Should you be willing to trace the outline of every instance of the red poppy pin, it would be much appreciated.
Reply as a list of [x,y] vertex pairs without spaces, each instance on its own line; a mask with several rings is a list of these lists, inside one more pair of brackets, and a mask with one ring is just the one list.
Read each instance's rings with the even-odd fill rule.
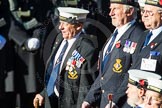
[[145,80],[139,80],[139,82],[140,86],[144,86],[145,84]]
[[159,4],[162,5],[162,0],[159,0]]
[[152,48],[156,46],[158,44],[156,43],[151,43],[150,46]]
[[115,45],[117,47],[115,48],[120,48],[121,44],[120,40],[119,42],[118,40]]
[[151,43],[150,46],[152,49],[155,45],[155,43]]
[[74,65],[76,65],[76,61],[74,59],[72,62],[72,65],[76,66]]

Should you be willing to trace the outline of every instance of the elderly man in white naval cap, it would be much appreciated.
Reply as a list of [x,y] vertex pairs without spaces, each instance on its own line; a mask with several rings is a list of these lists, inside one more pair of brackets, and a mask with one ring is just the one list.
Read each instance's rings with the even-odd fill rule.
[[97,70],[97,66],[98,52],[89,38],[86,38],[89,36],[82,32],[83,24],[89,11],[83,9],[67,7],[60,7],[58,8],[59,12],[60,23],[59,28],[61,31],[61,35],[58,35],[55,40],[51,54],[47,63],[45,79],[45,87],[43,91],[39,94],[36,95],[34,100],[33,103],[35,107],[36,105],[36,101],[39,100],[39,106],[42,106],[44,101],[45,101],[45,108],[80,108],[82,102],[98,74]]
[[[152,73],[145,71],[134,69],[132,69],[128,71],[129,75],[128,86],[128,88],[126,92],[127,96],[127,103],[130,105],[125,105],[124,108],[144,108],[144,98],[146,90],[147,85],[147,81],[146,78],[151,76],[156,79],[160,79],[161,77],[160,75],[153,73]],[[115,106],[115,103],[112,103],[113,107],[114,108],[118,108],[118,107],[120,108],[120,106]],[[105,107],[107,108],[113,108],[109,106],[111,105],[110,104],[109,104]]]
[[147,84],[147,80],[146,78],[151,76],[156,79],[160,79],[161,77],[160,75],[153,73],[145,71],[134,69],[128,71],[129,75],[129,79],[128,88],[126,92],[127,96],[127,103],[132,107],[127,107],[129,108],[133,107],[138,108],[143,108],[144,98],[143,98],[145,95]]
[[145,94],[144,104],[144,108],[162,108],[162,80],[157,79],[150,77],[152,78],[147,78],[148,82],[147,90]]

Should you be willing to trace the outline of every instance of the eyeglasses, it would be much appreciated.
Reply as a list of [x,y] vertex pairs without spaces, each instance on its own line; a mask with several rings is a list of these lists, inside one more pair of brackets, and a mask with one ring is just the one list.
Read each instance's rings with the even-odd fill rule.
[[[145,13],[150,16],[152,16],[156,13],[155,12],[147,10],[141,9],[141,15],[143,15]],[[156,11],[159,13],[161,13],[162,11],[161,10]]]
[[143,15],[145,13],[150,16],[153,16],[155,14],[151,11],[150,11],[142,9],[141,11],[141,15]]

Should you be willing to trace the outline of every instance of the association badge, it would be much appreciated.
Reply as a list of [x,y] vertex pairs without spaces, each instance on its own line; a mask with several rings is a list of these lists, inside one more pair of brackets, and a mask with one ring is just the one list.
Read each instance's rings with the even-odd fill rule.
[[113,71],[118,73],[122,72],[122,70],[121,59],[116,59],[116,63],[112,66],[115,66],[113,67]]
[[68,74],[68,78],[71,79],[77,79],[78,78],[78,74],[76,70],[74,69],[73,71],[69,71]]

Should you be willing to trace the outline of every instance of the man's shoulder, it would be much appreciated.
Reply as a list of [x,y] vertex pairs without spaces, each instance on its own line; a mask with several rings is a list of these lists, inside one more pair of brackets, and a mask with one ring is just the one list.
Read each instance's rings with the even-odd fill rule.
[[85,45],[83,46],[90,46],[96,48],[98,47],[98,43],[97,36],[93,35],[85,34],[81,34],[81,41],[82,39],[81,43]]
[[146,29],[145,28],[142,23],[136,22],[132,25],[132,28],[135,28],[132,30],[137,31],[137,30],[142,32]]
[[136,23],[129,29],[127,30],[130,31],[130,39],[136,41],[138,41],[143,33],[144,33],[145,29],[141,24],[137,23]]

